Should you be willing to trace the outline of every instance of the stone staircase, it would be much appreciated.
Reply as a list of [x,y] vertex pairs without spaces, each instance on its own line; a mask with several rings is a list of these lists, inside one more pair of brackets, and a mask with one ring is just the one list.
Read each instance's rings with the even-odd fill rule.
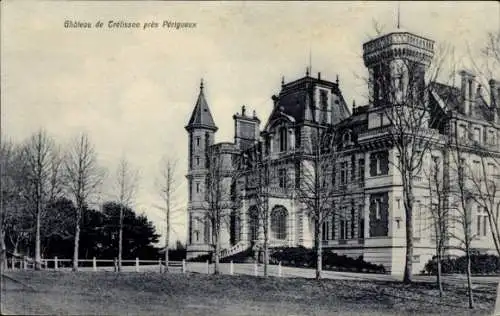
[[243,251],[247,250],[250,245],[251,244],[247,241],[241,241],[237,243],[229,248],[224,249],[220,251],[220,259],[221,259],[234,255]]

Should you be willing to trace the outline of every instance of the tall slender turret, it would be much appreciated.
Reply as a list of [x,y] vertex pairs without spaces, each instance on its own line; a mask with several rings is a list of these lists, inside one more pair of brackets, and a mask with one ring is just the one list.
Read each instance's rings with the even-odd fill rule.
[[188,142],[189,151],[188,156],[189,162],[188,173],[186,176],[188,180],[189,200],[188,207],[189,221],[188,244],[188,257],[195,257],[201,254],[207,253],[210,249],[210,227],[206,223],[206,217],[204,214],[203,203],[205,200],[205,187],[208,170],[208,151],[210,146],[214,144],[214,137],[215,133],[218,129],[214,121],[204,94],[204,84],[202,79],[200,85],[200,90],[197,101],[189,121],[185,128],[189,136]]

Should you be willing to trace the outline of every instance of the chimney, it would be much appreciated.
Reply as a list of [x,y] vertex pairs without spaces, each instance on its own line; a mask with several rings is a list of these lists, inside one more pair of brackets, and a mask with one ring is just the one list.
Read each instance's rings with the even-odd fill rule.
[[461,81],[461,93],[463,105],[462,108],[463,109],[462,113],[466,115],[470,115],[474,106],[476,89],[475,88],[475,76],[471,73],[464,70],[460,71]]
[[489,79],[490,97],[490,107],[494,114],[494,121],[498,123],[498,113],[500,106],[499,93],[500,95],[500,82],[496,80],[492,79],[490,81]]

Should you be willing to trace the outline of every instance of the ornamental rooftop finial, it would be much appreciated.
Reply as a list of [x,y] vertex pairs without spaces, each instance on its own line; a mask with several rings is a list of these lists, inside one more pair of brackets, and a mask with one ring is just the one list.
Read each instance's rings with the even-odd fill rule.
[[203,78],[201,78],[200,83],[200,90],[203,90],[204,86],[204,83]]

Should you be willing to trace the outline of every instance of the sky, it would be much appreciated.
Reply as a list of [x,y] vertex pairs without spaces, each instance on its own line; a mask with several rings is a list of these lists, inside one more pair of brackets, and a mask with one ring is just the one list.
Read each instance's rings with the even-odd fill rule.
[[[199,92],[200,78],[204,79],[206,97],[217,127],[216,141],[233,141],[233,115],[245,104],[249,112],[255,109],[264,126],[272,107],[271,95],[279,93],[282,75],[286,83],[304,76],[306,67],[311,64],[314,76],[320,71],[323,79],[334,81],[338,74],[342,92],[348,104],[361,105],[366,102],[367,87],[364,79],[367,73],[362,60],[362,43],[375,37],[374,20],[386,32],[396,29],[398,2],[195,2],[117,1],[109,2],[1,1],[1,136],[21,141],[40,128],[44,128],[61,145],[66,144],[81,131],[87,132],[98,153],[99,163],[109,171],[103,187],[102,200],[113,199],[113,178],[119,160],[124,156],[139,173],[139,186],[133,208],[154,222],[159,233],[164,233],[164,213],[156,207],[162,204],[156,185],[162,157],[167,156],[177,159],[176,226],[170,239],[186,241],[187,166],[188,136],[185,129]],[[400,28],[454,47],[459,59],[466,65],[469,57],[475,55],[485,43],[487,33],[500,30],[500,8],[498,2],[400,2]],[[162,27],[163,21],[197,23],[195,28],[174,29]],[[107,27],[110,20],[140,23],[139,29]],[[92,24],[92,28],[64,28],[65,20]],[[143,24],[156,21],[160,27],[143,29]],[[94,27],[100,20],[103,28]]]

